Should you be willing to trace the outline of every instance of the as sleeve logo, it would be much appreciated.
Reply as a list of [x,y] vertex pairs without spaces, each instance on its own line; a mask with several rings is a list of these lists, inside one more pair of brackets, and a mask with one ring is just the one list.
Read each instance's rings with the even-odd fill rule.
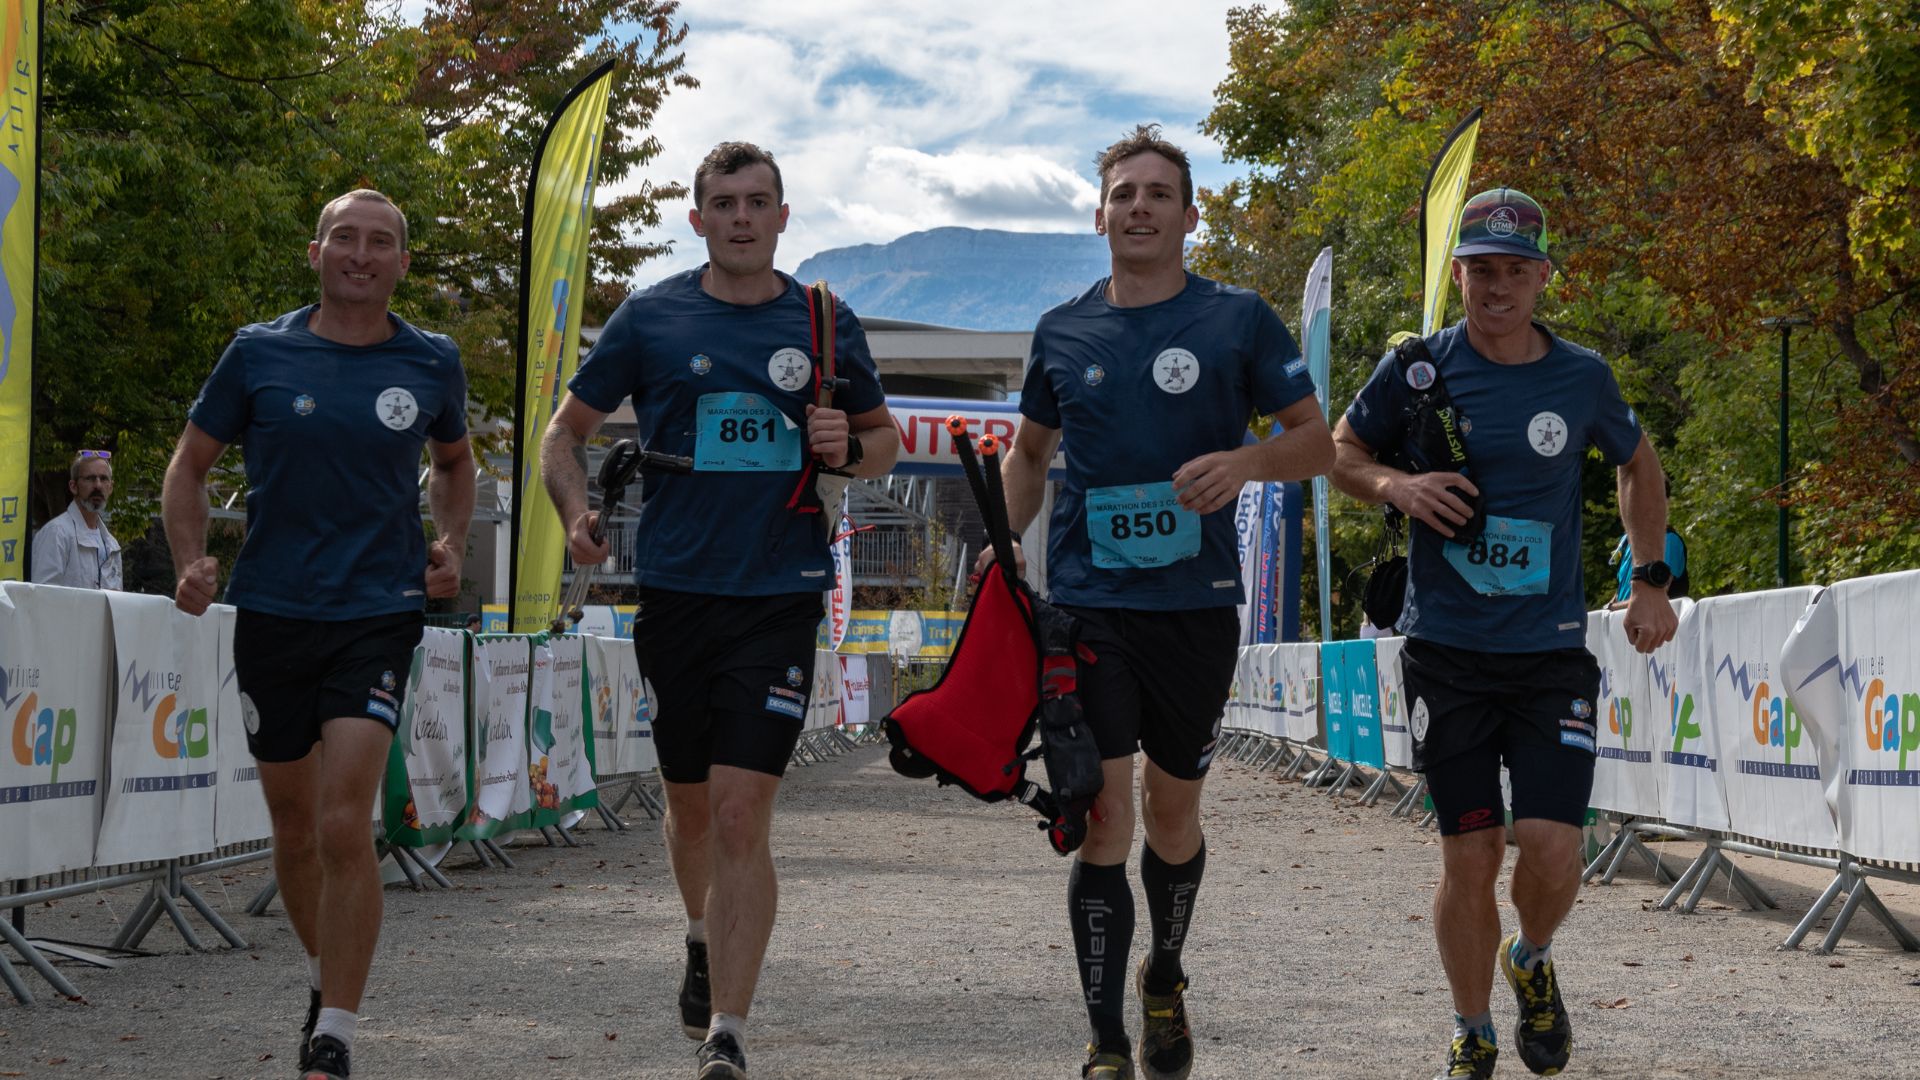
[[1153,363],[1153,372],[1156,383],[1163,391],[1172,394],[1181,394],[1190,390],[1197,383],[1198,363],[1195,355],[1185,349],[1171,348],[1160,353]]
[[416,399],[410,391],[401,387],[390,387],[379,394],[376,400],[376,414],[382,424],[395,431],[404,431],[412,428],[419,411]]

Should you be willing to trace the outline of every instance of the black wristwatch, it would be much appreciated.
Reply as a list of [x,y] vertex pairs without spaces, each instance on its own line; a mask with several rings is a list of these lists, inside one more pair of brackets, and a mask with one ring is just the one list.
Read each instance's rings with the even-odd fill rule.
[[856,433],[849,432],[846,456],[846,460],[840,468],[850,470],[862,462],[864,453],[863,445]]
[[1655,561],[1650,563],[1633,567],[1630,581],[1645,582],[1655,588],[1664,590],[1668,588],[1673,578],[1671,568],[1663,561]]

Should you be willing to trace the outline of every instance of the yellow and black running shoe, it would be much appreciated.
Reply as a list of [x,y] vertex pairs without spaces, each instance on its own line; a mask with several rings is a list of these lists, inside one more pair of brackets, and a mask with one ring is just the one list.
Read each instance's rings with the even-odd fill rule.
[[1498,1052],[1497,1046],[1482,1039],[1477,1033],[1469,1032],[1458,1035],[1453,1039],[1445,1068],[1434,1080],[1489,1080],[1493,1075]]
[[1522,970],[1512,961],[1512,948],[1518,935],[1510,935],[1499,944],[1498,959],[1500,968],[1514,992],[1519,1009],[1519,1018],[1516,1028],[1516,1045],[1522,1061],[1534,1074],[1549,1076],[1558,1074],[1569,1061],[1572,1043],[1570,1020],[1558,989],[1553,965],[1550,960],[1539,963],[1531,973]]
[[1186,1080],[1192,1070],[1193,1046],[1184,1004],[1185,982],[1178,983],[1170,995],[1151,995],[1147,989],[1148,958],[1142,958],[1136,972],[1136,987],[1140,998],[1143,1020],[1138,1057],[1141,1074],[1145,1080]]

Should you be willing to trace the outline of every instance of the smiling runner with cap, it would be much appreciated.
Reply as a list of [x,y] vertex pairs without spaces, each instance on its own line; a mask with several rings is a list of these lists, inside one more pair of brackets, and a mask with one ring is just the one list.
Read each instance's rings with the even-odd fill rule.
[[[1489,1004],[1494,965],[1504,973],[1519,1003],[1518,1051],[1530,1071],[1551,1076],[1567,1064],[1573,1040],[1548,947],[1580,887],[1579,842],[1594,770],[1598,667],[1588,650],[1581,559],[1581,464],[1592,445],[1616,468],[1621,515],[1636,551],[1658,551],[1667,516],[1662,467],[1602,357],[1555,336],[1532,316],[1551,274],[1543,210],[1526,194],[1505,187],[1476,195],[1464,207],[1451,269],[1466,312],[1462,321],[1384,358],[1336,428],[1335,486],[1366,503],[1390,502],[1414,520],[1401,631],[1408,637],[1402,660],[1414,742],[1413,765],[1427,776],[1442,836],[1442,872],[1434,903],[1434,926],[1455,1009],[1455,1029],[1443,1077],[1490,1078],[1498,1046]],[[1412,410],[1443,386],[1470,473],[1454,470],[1409,473],[1374,460],[1403,448]],[[1635,648],[1648,653],[1672,637],[1677,622],[1666,595],[1667,569],[1658,562],[1637,570],[1625,628]],[[1503,762],[1511,774],[1512,814],[1519,853],[1511,885],[1519,932],[1502,940],[1495,888],[1507,844],[1499,774]]]

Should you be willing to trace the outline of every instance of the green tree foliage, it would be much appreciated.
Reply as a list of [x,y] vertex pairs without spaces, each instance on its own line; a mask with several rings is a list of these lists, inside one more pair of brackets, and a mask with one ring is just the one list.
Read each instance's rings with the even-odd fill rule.
[[[1697,592],[1770,586],[1773,519],[1782,498],[1800,508],[1795,567],[1818,580],[1916,565],[1920,542],[1920,364],[1910,359],[1920,327],[1912,227],[1920,163],[1915,4],[1802,0],[1573,0],[1553,3],[1506,0],[1322,0],[1276,11],[1248,8],[1232,14],[1233,70],[1219,88],[1209,130],[1254,174],[1206,200],[1210,237],[1200,265],[1262,290],[1285,312],[1316,246],[1336,245],[1334,407],[1343,406],[1381,348],[1381,332],[1418,318],[1414,206],[1425,164],[1445,127],[1475,104],[1486,105],[1473,187],[1509,182],[1538,196],[1549,209],[1558,273],[1541,312],[1552,329],[1607,355],[1675,478],[1675,522],[1692,541]],[[1783,491],[1775,471],[1778,341],[1757,319],[1788,312],[1813,320],[1794,340],[1793,444],[1796,473]],[[1610,469],[1589,465],[1586,565],[1592,600],[1611,587],[1604,556],[1616,535]],[[1369,531],[1335,501],[1335,556],[1372,553]]]
[[[114,449],[120,513],[138,520],[151,511],[164,465],[199,386],[235,329],[312,301],[316,291],[304,250],[324,201],[350,187],[373,186],[391,195],[409,213],[413,267],[395,300],[400,314],[460,340],[469,372],[476,418],[510,414],[522,200],[534,142],[549,113],[572,84],[608,57],[620,58],[600,172],[603,185],[631,178],[660,152],[646,127],[669,89],[697,85],[684,71],[676,0],[568,0],[537,7],[500,0],[435,0],[417,26],[399,22],[391,5],[363,0],[262,0],[238,5],[210,0],[128,0],[105,4],[55,1],[46,10],[39,334],[34,390],[36,487],[43,516],[64,506],[66,457],[82,446]],[[638,263],[662,249],[639,235],[659,222],[659,204],[684,194],[678,185],[642,185],[597,207],[592,249],[597,309],[609,309]]]

